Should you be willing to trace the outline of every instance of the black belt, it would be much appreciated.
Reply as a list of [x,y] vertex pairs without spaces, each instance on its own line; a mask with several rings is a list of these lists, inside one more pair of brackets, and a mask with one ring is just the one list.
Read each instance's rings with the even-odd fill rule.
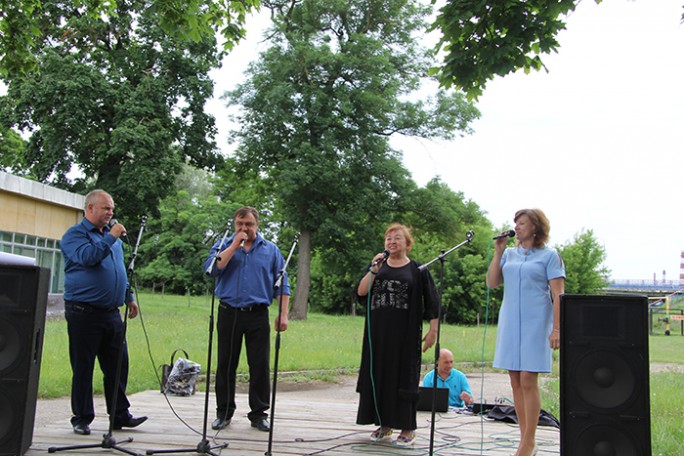
[[117,307],[102,307],[83,302],[65,301],[65,308],[80,313],[90,313],[99,312],[103,313],[108,312],[118,311],[120,309]]
[[267,308],[267,305],[261,304],[254,304],[249,306],[239,307],[232,306],[223,302],[219,302],[219,307],[226,309],[230,309],[243,312],[250,312],[262,310]]

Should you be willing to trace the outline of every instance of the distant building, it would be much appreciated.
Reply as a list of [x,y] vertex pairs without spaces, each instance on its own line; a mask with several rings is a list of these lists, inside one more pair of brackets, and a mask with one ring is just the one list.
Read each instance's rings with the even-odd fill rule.
[[60,240],[67,228],[81,221],[84,214],[85,196],[69,192],[0,171],[0,251],[13,254],[34,258],[37,265],[50,269],[51,275],[49,293],[54,294],[62,294],[64,289],[63,260],[60,248]]

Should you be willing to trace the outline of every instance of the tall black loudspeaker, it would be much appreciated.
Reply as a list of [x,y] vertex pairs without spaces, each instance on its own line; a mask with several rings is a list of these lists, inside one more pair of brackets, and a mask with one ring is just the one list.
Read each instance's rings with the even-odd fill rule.
[[626,296],[562,295],[561,300],[560,402],[561,424],[561,456],[651,456],[648,339],[648,299],[644,296]]
[[0,265],[0,455],[23,455],[31,445],[32,440],[38,387],[50,273],[48,269],[29,266],[16,266]]

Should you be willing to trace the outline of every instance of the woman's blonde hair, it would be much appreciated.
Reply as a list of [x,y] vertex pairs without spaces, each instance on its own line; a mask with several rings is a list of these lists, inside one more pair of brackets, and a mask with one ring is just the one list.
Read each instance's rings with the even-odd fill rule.
[[414,240],[411,234],[410,228],[402,224],[398,223],[393,223],[385,230],[385,237],[387,237],[391,232],[398,231],[402,232],[406,240],[406,246],[407,252],[410,252],[412,246],[414,242]]
[[523,215],[527,215],[535,229],[534,234],[534,241],[533,243],[534,247],[541,247],[546,244],[549,238],[550,226],[549,220],[541,209],[521,209],[516,212],[514,218],[515,223]]

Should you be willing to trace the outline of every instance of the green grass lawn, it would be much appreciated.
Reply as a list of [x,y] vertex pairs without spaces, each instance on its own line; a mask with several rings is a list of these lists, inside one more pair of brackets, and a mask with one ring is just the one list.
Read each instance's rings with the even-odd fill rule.
[[[173,349],[184,348],[191,359],[206,368],[211,302],[209,297],[162,296],[158,294],[143,293],[138,297],[143,317],[128,321],[128,340],[131,363],[128,391],[132,393],[157,388],[161,364],[168,363]],[[280,381],[332,380],[339,374],[355,374],[359,364],[364,321],[362,317],[332,316],[310,313],[306,321],[290,321],[290,328],[281,334],[278,372]],[[653,455],[678,455],[684,442],[684,374],[671,372],[650,372],[651,419]],[[441,346],[452,350],[459,369],[468,372],[491,370],[496,333],[496,327],[470,327],[441,325]],[[69,395],[71,374],[68,357],[68,344],[65,321],[61,318],[49,319],[46,325],[39,393],[41,398],[63,397]],[[649,338],[650,363],[684,365],[684,337],[675,334],[671,336],[653,336]],[[544,377],[543,408],[559,418],[558,352],[554,352],[554,372]],[[94,388],[97,393],[102,393],[101,373],[96,369]],[[423,355],[423,364],[432,365],[435,353],[431,350]],[[247,366],[243,351],[239,372],[246,376]],[[216,335],[214,331],[212,370],[215,371]],[[271,322],[275,315],[272,307]],[[202,380],[199,389],[205,388]]]

